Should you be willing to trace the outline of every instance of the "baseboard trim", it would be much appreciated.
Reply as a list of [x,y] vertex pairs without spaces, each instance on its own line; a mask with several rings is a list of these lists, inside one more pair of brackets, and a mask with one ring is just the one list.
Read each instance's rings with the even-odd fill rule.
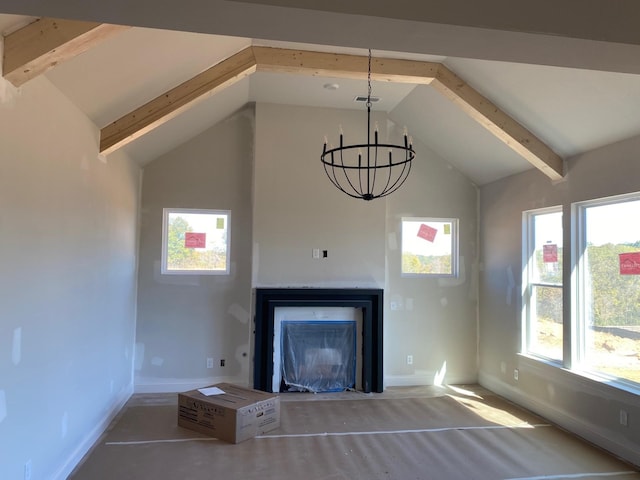
[[65,480],[81,462],[84,457],[107,429],[111,423],[121,410],[129,399],[133,393],[133,386],[131,383],[119,393],[105,417],[85,436],[84,440],[80,443],[63,464],[62,464],[51,478],[54,480]]
[[[384,387],[391,387],[420,386],[433,386],[436,373],[434,372],[429,373],[425,373],[410,375],[388,375],[384,377]],[[442,385],[448,384],[449,385],[472,384],[476,383],[477,379],[471,379],[467,377],[454,377],[446,376]]]
[[221,377],[192,378],[188,379],[166,378],[159,378],[139,377],[135,379],[134,394],[161,393],[179,393],[219,383],[231,383],[245,387],[249,387],[247,380],[236,377]]
[[626,445],[617,441],[597,427],[579,418],[573,416],[549,403],[525,394],[518,389],[493,376],[479,373],[479,384],[485,388],[543,417],[551,422],[622,459],[635,465],[640,465],[640,454]]

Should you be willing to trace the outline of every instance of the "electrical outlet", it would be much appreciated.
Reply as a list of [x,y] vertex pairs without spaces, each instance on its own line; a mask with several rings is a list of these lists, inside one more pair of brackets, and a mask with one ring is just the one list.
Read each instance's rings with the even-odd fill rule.
[[32,462],[33,461],[29,460],[25,463],[24,468],[24,480],[31,480],[32,474]]
[[225,359],[221,359],[220,362],[220,367],[224,367],[226,362]]
[[320,249],[316,248],[312,249],[312,258],[315,259],[319,259],[320,257]]
[[406,361],[408,366],[413,364],[413,355],[407,355]]
[[213,358],[207,358],[207,368],[209,369],[213,368],[214,365]]
[[628,415],[626,411],[624,410],[620,410],[619,415],[619,419],[620,425],[625,426],[625,427],[628,426]]
[[518,381],[519,379],[519,371],[518,369],[514,369],[513,376],[514,376],[514,380]]

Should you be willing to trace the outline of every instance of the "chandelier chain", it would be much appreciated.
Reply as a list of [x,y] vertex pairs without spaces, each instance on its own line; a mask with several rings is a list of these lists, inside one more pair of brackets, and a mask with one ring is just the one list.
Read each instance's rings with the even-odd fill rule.
[[368,90],[367,103],[367,107],[371,107],[371,95],[372,91],[371,80],[371,64],[372,60],[371,49],[369,49],[368,52]]

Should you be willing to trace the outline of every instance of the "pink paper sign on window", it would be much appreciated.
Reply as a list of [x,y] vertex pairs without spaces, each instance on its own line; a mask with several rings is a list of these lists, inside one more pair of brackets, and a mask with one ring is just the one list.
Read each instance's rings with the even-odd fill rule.
[[206,248],[206,233],[185,232],[185,248]]
[[543,263],[554,263],[558,262],[558,248],[556,244],[544,244],[543,247]]
[[435,238],[437,231],[438,230],[425,224],[422,224],[419,229],[417,236],[431,242],[433,242]]
[[621,275],[640,275],[640,252],[630,252],[628,253],[623,253],[619,254],[620,272]]

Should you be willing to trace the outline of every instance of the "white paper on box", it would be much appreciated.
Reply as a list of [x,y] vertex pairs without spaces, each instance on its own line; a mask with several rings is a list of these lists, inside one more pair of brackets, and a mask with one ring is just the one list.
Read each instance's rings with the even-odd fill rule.
[[224,394],[225,392],[221,389],[217,387],[210,387],[206,388],[198,389],[199,392],[206,396],[208,396]]

